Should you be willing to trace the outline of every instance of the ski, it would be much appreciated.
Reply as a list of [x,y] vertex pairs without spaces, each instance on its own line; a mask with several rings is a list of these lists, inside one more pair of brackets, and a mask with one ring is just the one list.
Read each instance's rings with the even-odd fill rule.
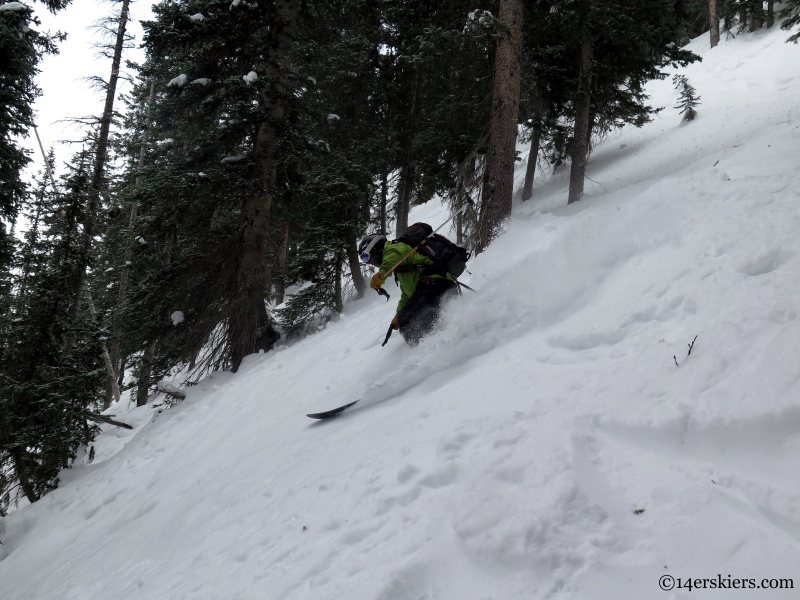
[[327,419],[339,415],[347,409],[353,406],[361,400],[357,400],[352,402],[331,410],[324,412],[309,414],[307,414],[307,417],[320,420]]

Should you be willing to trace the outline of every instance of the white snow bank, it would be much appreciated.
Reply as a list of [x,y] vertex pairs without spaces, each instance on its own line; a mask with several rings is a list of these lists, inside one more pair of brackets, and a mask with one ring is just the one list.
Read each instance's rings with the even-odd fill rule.
[[[283,350],[248,357],[238,374],[218,374],[185,391],[188,399],[157,415],[110,458],[71,470],[58,490],[6,518],[0,580],[5,600],[48,598],[249,598],[389,600],[686,598],[705,597],[703,590],[662,592],[658,578],[794,578],[800,555],[800,304],[799,172],[800,134],[800,47],[783,43],[787,33],[774,29],[724,42],[685,72],[704,99],[697,120],[681,128],[679,112],[668,107],[652,124],[613,136],[598,146],[590,162],[586,198],[566,207],[567,171],[536,183],[533,200],[516,206],[509,231],[469,265],[468,292],[446,310],[446,327],[411,350],[396,334],[385,348],[379,347],[400,293],[389,280],[390,303],[374,294],[346,306],[346,318]],[[329,422],[312,422],[303,415],[363,398],[355,410]],[[649,85],[654,106],[674,106],[676,95],[668,80]],[[413,211],[411,219],[441,224],[447,211],[430,203]],[[739,591],[741,598],[767,597],[767,593]]]
[[167,83],[168,87],[176,86],[178,87],[182,87],[186,85],[188,81],[188,76],[184,74],[180,74],[180,75],[174,78]]
[[22,11],[29,10],[31,8],[19,2],[9,2],[4,4],[0,5],[0,11]]

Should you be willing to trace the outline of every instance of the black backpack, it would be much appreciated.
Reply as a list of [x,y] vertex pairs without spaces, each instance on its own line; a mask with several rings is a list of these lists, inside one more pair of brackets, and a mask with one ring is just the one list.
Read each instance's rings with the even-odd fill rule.
[[[403,234],[395,241],[405,243],[416,248],[427,236],[427,240],[422,246],[418,247],[417,251],[433,260],[438,270],[449,273],[456,279],[466,270],[466,263],[472,255],[466,249],[455,244],[442,235],[436,234],[430,235],[433,230],[429,224],[419,222],[409,226]],[[400,268],[401,272],[406,269]]]

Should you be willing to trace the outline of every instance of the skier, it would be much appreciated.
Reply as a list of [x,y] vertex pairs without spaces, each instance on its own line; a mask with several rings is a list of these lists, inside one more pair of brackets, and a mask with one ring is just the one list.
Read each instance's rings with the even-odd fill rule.
[[451,273],[436,264],[432,259],[418,251],[411,253],[414,247],[400,240],[389,241],[384,235],[372,234],[365,237],[359,244],[359,255],[362,262],[378,267],[370,282],[372,288],[379,291],[385,282],[385,274],[395,267],[393,272],[400,287],[401,295],[396,314],[392,321],[393,329],[398,330],[410,346],[415,346],[436,326],[443,303],[458,293],[458,287]]

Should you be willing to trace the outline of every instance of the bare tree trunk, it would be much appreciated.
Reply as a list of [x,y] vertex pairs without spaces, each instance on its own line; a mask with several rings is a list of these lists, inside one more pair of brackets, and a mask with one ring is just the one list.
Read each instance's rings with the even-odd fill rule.
[[542,129],[543,99],[540,87],[536,85],[531,130],[531,142],[522,194],[522,200],[526,201],[532,197],[532,189],[538,158]]
[[12,449],[11,452],[14,462],[14,470],[20,483],[23,492],[30,503],[36,502],[39,498],[29,480],[25,464],[25,461],[23,451],[17,446]]
[[[147,402],[151,382],[152,366],[155,354],[157,340],[152,340],[148,344],[144,352],[140,367],[137,385],[137,407],[144,406]],[[163,265],[168,266],[171,262],[171,254],[173,246],[173,241],[175,237],[175,221],[177,217],[177,213],[173,212],[170,219],[170,224],[167,235],[164,242],[163,257]]]
[[[112,364],[108,349],[105,341],[101,341],[101,347],[102,357],[106,368],[107,376],[107,383],[111,389],[111,394],[114,402],[119,402],[120,398],[120,390],[116,378],[116,372]],[[96,310],[92,298],[91,293],[84,279],[84,285],[82,290],[85,296],[93,324],[97,324]],[[108,407],[104,405],[104,409]]]
[[275,284],[275,304],[278,305],[284,303],[285,293],[285,282],[283,278],[285,275],[285,270],[288,253],[290,226],[288,220],[283,224],[281,241],[276,259],[276,264],[277,280]]
[[342,313],[343,309],[342,282],[342,258],[340,255],[336,255],[336,259],[334,277],[334,295],[335,309],[337,313]]
[[363,277],[357,250],[355,242],[348,245],[347,254],[348,261],[354,286],[356,288],[357,298],[363,298],[366,291],[366,282]]
[[[84,278],[94,235],[95,215],[99,203],[106,163],[110,128],[113,117],[113,110],[123,47],[128,16],[129,0],[123,0],[119,20],[112,61],[112,68],[107,87],[104,108],[101,118],[95,149],[95,154],[86,210],[86,221],[84,227],[84,252],[82,269]],[[78,299],[75,304],[79,307],[81,294],[79,290],[76,295]]]
[[[94,161],[88,194],[83,234],[83,250],[79,265],[80,277],[78,289],[72,291],[73,302],[71,312],[74,318],[77,318],[81,310],[84,289],[88,290],[86,271],[89,263],[93,241],[97,208],[99,204],[107,155],[110,127],[113,117],[113,109],[119,73],[128,15],[129,0],[123,0],[119,18],[117,34],[115,42],[111,73],[107,86],[104,108],[99,124],[100,126],[96,140]],[[109,406],[116,380],[116,372],[112,370],[108,375],[107,388],[109,390],[104,401],[104,407]]]
[[588,155],[590,110],[591,110],[591,87],[593,51],[591,35],[588,30],[584,35],[581,47],[581,61],[579,67],[580,77],[578,95],[576,102],[576,112],[574,128],[568,204],[572,204],[580,199],[584,190],[584,181]]
[[[128,232],[121,271],[116,309],[117,313],[121,308],[126,298],[129,278],[129,268],[133,247],[138,208],[138,204],[134,199],[131,204]],[[142,172],[144,168],[144,163],[151,119],[151,106],[154,98],[155,80],[151,80],[150,89],[146,108],[145,127],[143,131],[137,167],[137,176],[134,183],[134,188],[138,188],[141,184]],[[116,373],[120,373],[120,326],[116,324],[112,335],[111,352],[111,361]],[[107,392],[103,407],[105,410],[111,404],[111,386],[107,384]]]
[[767,0],[767,28],[771,28],[774,24],[774,0]]
[[396,237],[399,238],[408,227],[408,217],[410,209],[410,199],[413,186],[414,170],[410,164],[406,164],[401,170],[397,188],[397,198],[395,206],[396,227]]
[[261,187],[259,192],[245,198],[241,213],[240,241],[233,282],[234,302],[230,318],[228,338],[232,371],[236,372],[244,356],[260,349],[269,350],[274,343],[275,333],[271,328],[265,306],[266,285],[268,277],[266,260],[268,223],[276,180],[276,157],[281,127],[285,119],[285,98],[290,95],[290,74],[289,55],[294,45],[294,39],[301,0],[276,0],[271,42],[267,50],[265,77],[267,85],[259,91],[259,107],[270,117],[259,126],[254,145],[254,158],[258,169]]
[[140,367],[139,375],[137,385],[137,407],[146,405],[149,394],[150,382],[152,371],[152,363],[155,357],[156,341],[152,340],[147,346],[144,353]]
[[709,19],[710,29],[710,45],[712,49],[717,46],[720,40],[720,24],[717,9],[717,0],[708,0]]
[[388,169],[385,169],[382,174],[381,185],[380,216],[380,234],[385,236],[387,233],[387,213],[388,191]]
[[481,212],[476,252],[481,253],[500,234],[511,213],[512,204],[517,122],[520,92],[521,67],[520,63],[523,11],[522,0],[499,0],[499,19],[508,29],[508,34],[499,36],[496,42],[490,122],[490,130],[483,183]]

